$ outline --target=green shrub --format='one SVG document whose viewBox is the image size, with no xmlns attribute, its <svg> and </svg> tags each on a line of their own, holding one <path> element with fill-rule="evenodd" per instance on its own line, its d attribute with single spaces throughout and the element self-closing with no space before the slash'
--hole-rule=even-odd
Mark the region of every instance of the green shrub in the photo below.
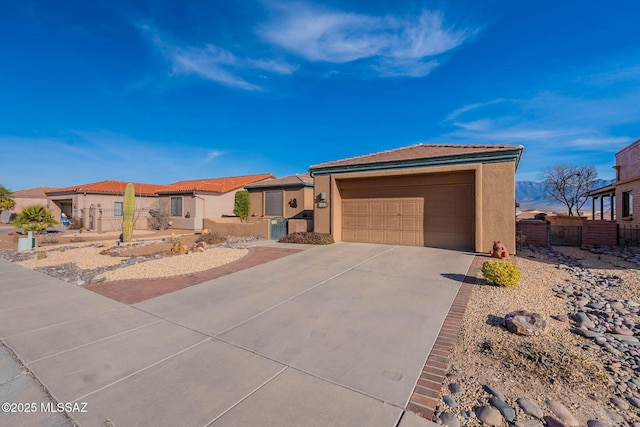
<svg viewBox="0 0 640 427">
<path fill-rule="evenodd" d="M 510 288 L 515 287 L 519 282 L 521 277 L 521 273 L 514 262 L 503 260 L 490 260 L 485 262 L 482 267 L 482 274 L 487 281 L 503 287 Z"/>
<path fill-rule="evenodd" d="M 281 238 L 278 242 L 285 243 L 307 244 L 326 245 L 335 243 L 331 235 L 326 233 L 304 232 L 295 232 Z"/>
<path fill-rule="evenodd" d="M 249 192 L 246 190 L 238 190 L 235 195 L 235 200 L 233 212 L 235 215 L 241 218 L 243 222 L 248 218 L 249 214 L 250 205 L 250 201 Z"/>
</svg>

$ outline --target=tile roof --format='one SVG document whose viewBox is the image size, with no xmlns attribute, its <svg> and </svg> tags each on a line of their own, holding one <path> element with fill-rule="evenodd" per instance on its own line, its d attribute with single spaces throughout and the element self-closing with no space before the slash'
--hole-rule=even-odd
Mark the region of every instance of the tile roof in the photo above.
<svg viewBox="0 0 640 427">
<path fill-rule="evenodd" d="M 451 157 L 462 156 L 472 154 L 477 154 L 517 150 L 522 149 L 522 146 L 508 145 L 465 145 L 443 144 L 417 144 L 411 146 L 360 156 L 310 166 L 310 170 L 317 169 L 335 167 L 400 162 L 409 160 L 430 159 L 445 157 Z"/>
<path fill-rule="evenodd" d="M 241 188 L 247 185 L 261 181 L 276 178 L 271 174 L 258 174 L 254 175 L 238 176 L 230 177 L 216 178 L 181 181 L 164 186 L 158 193 L 171 193 L 198 192 L 203 192 L 224 193 Z"/>
<path fill-rule="evenodd" d="M 106 180 L 97 182 L 63 188 L 53 189 L 45 192 L 47 195 L 51 195 L 69 193 L 88 193 L 111 194 L 123 194 L 126 186 L 129 182 L 120 181 Z M 166 186 L 155 184 L 137 183 L 133 183 L 136 195 L 155 195 L 159 190 L 164 188 Z"/>
<path fill-rule="evenodd" d="M 276 187 L 283 186 L 287 187 L 296 186 L 313 186 L 314 181 L 312 177 L 308 174 L 298 174 L 294 175 L 288 176 L 281 178 L 271 179 L 257 183 L 246 185 L 245 188 L 257 188 Z"/>
<path fill-rule="evenodd" d="M 47 198 L 45 193 L 51 191 L 56 190 L 56 188 L 48 187 L 36 187 L 22 190 L 14 191 L 13 194 L 14 198 Z"/>
</svg>

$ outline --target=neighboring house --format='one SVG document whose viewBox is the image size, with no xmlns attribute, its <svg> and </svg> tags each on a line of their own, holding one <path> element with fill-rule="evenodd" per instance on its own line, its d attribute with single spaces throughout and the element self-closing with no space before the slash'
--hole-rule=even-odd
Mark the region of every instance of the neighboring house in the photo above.
<svg viewBox="0 0 640 427">
<path fill-rule="evenodd" d="M 164 186 L 157 193 L 160 198 L 159 202 L 168 209 L 173 228 L 196 230 L 203 230 L 203 218 L 217 218 L 227 216 L 234 216 L 233 211 L 235 199 L 235 193 L 239 190 L 248 185 L 275 178 L 272 174 L 259 174 L 253 175 L 181 181 Z"/>
<path fill-rule="evenodd" d="M 636 243 L 640 240 L 638 234 L 640 222 L 640 138 L 615 154 L 616 164 L 614 168 L 616 172 L 616 179 L 613 184 L 591 191 L 587 195 L 592 198 L 593 205 L 592 210 L 595 215 L 597 207 L 601 212 L 600 217 L 604 219 L 616 220 L 620 228 L 620 235 L 622 239 L 629 237 Z M 608 217 L 602 214 L 604 198 L 610 198 L 613 209 Z M 628 231 L 634 232 L 627 236 Z"/>
<path fill-rule="evenodd" d="M 501 240 L 511 252 L 515 252 L 515 173 L 523 150 L 523 146 L 501 145 L 441 145 L 420 144 L 383 152 L 315 165 L 309 169 L 314 179 L 315 206 L 314 211 L 314 231 L 332 234 L 336 241 L 348 241 L 423 246 L 490 252 L 495 240 Z"/>
<path fill-rule="evenodd" d="M 121 227 L 124 193 L 127 182 L 107 180 L 77 186 L 55 189 L 46 191 L 48 206 L 52 210 L 57 221 L 61 221 L 62 213 L 70 220 L 74 218 L 83 220 L 85 230 L 102 232 L 117 230 Z M 149 210 L 159 198 L 156 192 L 165 186 L 154 184 L 134 183 L 136 216 L 135 229 L 147 229 L 147 223 L 146 218 Z"/>
<path fill-rule="evenodd" d="M 245 186 L 250 195 L 250 205 L 249 216 L 254 217 L 284 217 L 289 219 L 289 232 L 313 230 L 313 213 L 314 205 L 313 178 L 308 174 L 297 174 L 281 178 L 268 180 Z"/>
<path fill-rule="evenodd" d="M 42 205 L 48 208 L 48 201 L 45 192 L 47 191 L 54 190 L 54 188 L 48 187 L 36 187 L 38 188 L 33 188 L 15 191 L 13 193 L 13 198 L 15 202 L 15 207 L 11 210 L 0 212 L 0 223 L 7 223 L 24 209 L 25 207 L 33 205 Z"/>
</svg>

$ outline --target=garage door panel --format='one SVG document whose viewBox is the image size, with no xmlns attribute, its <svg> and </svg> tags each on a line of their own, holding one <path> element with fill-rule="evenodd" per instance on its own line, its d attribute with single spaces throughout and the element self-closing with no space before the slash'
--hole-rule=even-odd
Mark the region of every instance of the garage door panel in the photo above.
<svg viewBox="0 0 640 427">
<path fill-rule="evenodd" d="M 348 198 L 343 199 L 343 240 L 348 241 L 409 245 L 464 249 L 473 249 L 475 236 L 474 205 L 474 185 L 464 185 L 414 187 L 406 189 L 398 188 L 391 191 L 383 188 L 379 190 L 367 189 L 357 190 L 353 189 L 348 191 Z M 407 197 L 399 197 L 404 193 Z"/>
</svg>

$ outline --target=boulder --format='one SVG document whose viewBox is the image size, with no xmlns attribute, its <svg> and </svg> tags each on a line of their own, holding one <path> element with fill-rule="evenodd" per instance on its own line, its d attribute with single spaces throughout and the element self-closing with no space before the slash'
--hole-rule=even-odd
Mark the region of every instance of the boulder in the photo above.
<svg viewBox="0 0 640 427">
<path fill-rule="evenodd" d="M 514 312 L 513 312 L 506 315 L 503 321 L 504 326 L 511 332 L 521 335 L 535 336 L 547 334 L 547 321 L 542 314 L 529 312 L 525 310 L 519 310 Z"/>
</svg>

